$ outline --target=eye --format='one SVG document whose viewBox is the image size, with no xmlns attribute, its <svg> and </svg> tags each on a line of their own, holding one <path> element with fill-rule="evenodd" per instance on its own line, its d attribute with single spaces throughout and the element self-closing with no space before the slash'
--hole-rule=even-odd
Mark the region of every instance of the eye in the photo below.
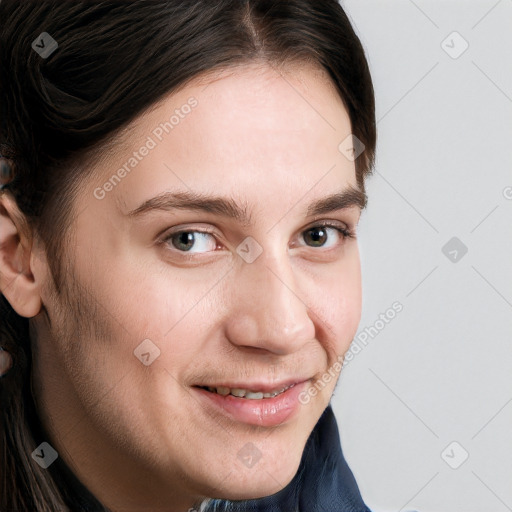
<svg viewBox="0 0 512 512">
<path fill-rule="evenodd" d="M 191 230 L 186 230 L 173 233 L 167 236 L 163 241 L 163 242 L 171 244 L 176 249 L 181 252 L 193 253 L 208 252 L 208 250 L 214 251 L 217 247 L 217 242 L 213 234 L 205 231 Z"/>
<path fill-rule="evenodd" d="M 192 254 L 203 253 L 214 251 L 220 247 L 215 235 L 212 232 L 200 230 L 188 229 L 170 233 L 162 239 L 162 243 L 169 245 L 178 252 Z M 313 226 L 302 232 L 301 235 L 308 247 L 329 249 L 342 244 L 347 238 L 356 238 L 351 230 L 345 226 L 334 223 L 325 222 L 319 225 Z"/>
<path fill-rule="evenodd" d="M 352 231 L 346 227 L 331 223 L 323 223 L 323 224 L 311 227 L 302 233 L 303 238 L 309 246 L 314 247 L 331 248 L 339 245 L 336 240 L 336 238 L 341 236 L 342 242 L 346 239 L 355 237 Z M 328 236 L 334 232 L 337 236 Z"/>
</svg>

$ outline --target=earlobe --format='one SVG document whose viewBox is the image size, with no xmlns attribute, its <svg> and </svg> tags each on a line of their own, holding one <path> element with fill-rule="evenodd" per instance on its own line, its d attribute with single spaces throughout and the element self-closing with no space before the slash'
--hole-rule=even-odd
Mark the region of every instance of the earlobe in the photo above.
<svg viewBox="0 0 512 512">
<path fill-rule="evenodd" d="M 32 318 L 38 314 L 42 306 L 39 283 L 35 278 L 31 267 L 32 239 L 26 226 L 24 217 L 19 210 L 14 199 L 7 190 L 0 192 L 0 290 L 17 314 L 27 318 Z"/>
</svg>

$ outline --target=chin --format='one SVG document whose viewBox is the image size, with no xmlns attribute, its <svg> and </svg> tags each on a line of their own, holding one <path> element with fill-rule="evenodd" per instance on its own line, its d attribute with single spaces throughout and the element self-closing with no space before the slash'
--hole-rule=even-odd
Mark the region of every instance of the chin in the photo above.
<svg viewBox="0 0 512 512">
<path fill-rule="evenodd" d="M 242 471 L 236 467 L 220 493 L 220 498 L 230 500 L 245 500 L 256 499 L 272 495 L 280 491 L 288 485 L 297 473 L 300 462 L 300 455 L 298 462 L 280 467 L 262 466 L 258 468 L 259 464 L 248 470 Z"/>
</svg>

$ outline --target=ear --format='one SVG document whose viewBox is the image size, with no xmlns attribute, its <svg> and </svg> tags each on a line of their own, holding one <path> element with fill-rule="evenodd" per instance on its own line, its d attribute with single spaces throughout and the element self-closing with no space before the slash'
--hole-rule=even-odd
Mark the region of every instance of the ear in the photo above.
<svg viewBox="0 0 512 512">
<path fill-rule="evenodd" d="M 31 265 L 36 260 L 32 251 L 33 245 L 33 239 L 31 231 L 28 226 L 25 217 L 18 208 L 14 199 L 8 190 L 0 191 L 0 290 L 17 314 L 23 317 L 31 318 L 37 315 L 41 309 L 42 304 L 40 292 L 40 283 L 35 279 Z"/>
</svg>

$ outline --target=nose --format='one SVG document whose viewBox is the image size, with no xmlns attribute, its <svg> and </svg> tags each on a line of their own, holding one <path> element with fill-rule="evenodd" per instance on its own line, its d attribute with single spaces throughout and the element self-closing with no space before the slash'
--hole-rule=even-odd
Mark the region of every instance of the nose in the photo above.
<svg viewBox="0 0 512 512">
<path fill-rule="evenodd" d="M 266 256 L 264 251 L 262 255 L 252 263 L 244 263 L 236 270 L 237 275 L 233 281 L 236 287 L 230 295 L 232 301 L 226 328 L 226 335 L 231 343 L 236 346 L 264 350 L 279 355 L 283 355 L 299 351 L 304 344 L 314 339 L 315 333 L 315 326 L 310 317 L 307 298 L 300 290 L 294 270 L 286 256 L 281 258 Z"/>
</svg>

